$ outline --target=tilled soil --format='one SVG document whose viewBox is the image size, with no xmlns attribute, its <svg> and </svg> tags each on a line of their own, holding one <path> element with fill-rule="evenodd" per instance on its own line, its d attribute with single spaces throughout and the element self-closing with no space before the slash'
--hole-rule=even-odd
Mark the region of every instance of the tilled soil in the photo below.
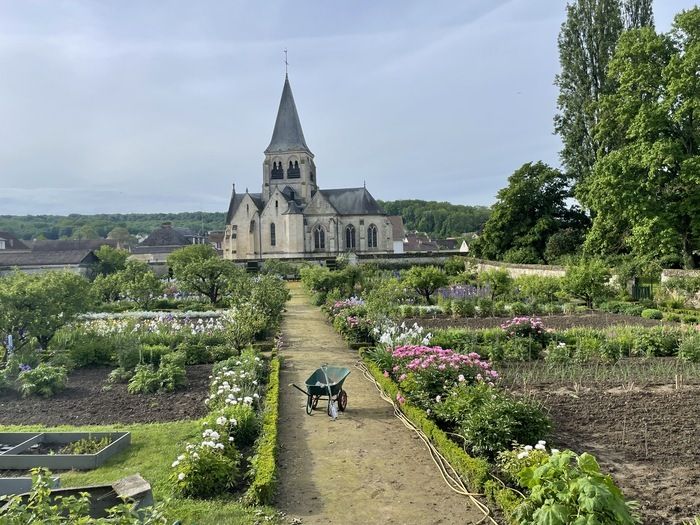
<svg viewBox="0 0 700 525">
<path fill-rule="evenodd" d="M 578 327 L 603 328 L 616 325 L 655 326 L 662 322 L 655 320 L 647 319 L 637 316 L 594 312 L 583 314 L 540 316 L 545 327 L 560 330 Z M 408 318 L 403 321 L 408 325 L 417 324 L 427 329 L 444 328 L 466 328 L 473 329 L 496 328 L 513 317 L 464 318 L 436 317 L 434 318 Z"/>
<path fill-rule="evenodd" d="M 187 387 L 172 393 L 141 395 L 128 394 L 125 384 L 107 385 L 106 380 L 111 369 L 106 367 L 78 369 L 70 374 L 66 389 L 47 399 L 33 396 L 23 399 L 15 392 L 0 394 L 0 425 L 39 424 L 50 426 L 69 424 L 77 425 L 160 422 L 200 418 L 207 412 L 203 401 L 208 394 L 211 365 L 187 366 Z"/>
<path fill-rule="evenodd" d="M 539 388 L 529 384 L 530 394 L 542 401 L 552 418 L 555 431 L 553 441 L 562 448 L 569 448 L 578 452 L 588 451 L 596 455 L 604 469 L 610 472 L 627 497 L 639 503 L 644 525 L 678 525 L 700 514 L 700 399 L 700 385 L 683 386 L 677 391 L 673 385 L 653 385 L 639 389 L 610 386 L 576 391 L 564 388 L 554 389 L 552 384 Z"/>
</svg>

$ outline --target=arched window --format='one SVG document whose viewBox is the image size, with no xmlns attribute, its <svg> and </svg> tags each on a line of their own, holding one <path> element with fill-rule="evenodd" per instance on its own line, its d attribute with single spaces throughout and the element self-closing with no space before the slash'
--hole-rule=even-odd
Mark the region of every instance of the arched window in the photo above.
<svg viewBox="0 0 700 525">
<path fill-rule="evenodd" d="M 270 223 L 270 245 L 272 246 L 276 246 L 276 227 L 274 223 Z"/>
<path fill-rule="evenodd" d="M 350 251 L 355 249 L 356 245 L 356 240 L 355 227 L 352 225 L 347 225 L 345 232 L 345 238 L 346 250 Z"/>
<path fill-rule="evenodd" d="M 282 179 L 284 175 L 283 167 L 282 166 L 282 162 L 273 162 L 273 167 L 271 171 L 271 179 Z"/>
<path fill-rule="evenodd" d="M 313 230 L 314 242 L 314 250 L 325 250 L 325 230 L 321 225 L 317 225 Z"/>
<path fill-rule="evenodd" d="M 368 248 L 377 248 L 377 227 L 373 224 L 369 224 L 367 231 L 367 244 Z"/>
<path fill-rule="evenodd" d="M 298 161 L 294 161 L 290 160 L 289 162 L 289 166 L 287 172 L 287 178 L 300 178 L 300 172 L 299 165 Z"/>
</svg>

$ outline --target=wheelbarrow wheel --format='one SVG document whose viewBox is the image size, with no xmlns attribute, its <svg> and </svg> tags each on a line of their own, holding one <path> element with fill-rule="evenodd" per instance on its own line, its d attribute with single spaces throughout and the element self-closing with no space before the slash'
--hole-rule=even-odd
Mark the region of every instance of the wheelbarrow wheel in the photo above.
<svg viewBox="0 0 700 525">
<path fill-rule="evenodd" d="M 313 396 L 312 403 L 312 409 L 316 409 L 317 407 L 318 402 L 320 398 L 320 396 Z"/>
<path fill-rule="evenodd" d="M 311 415 L 313 410 L 313 399 L 312 401 L 313 396 L 309 395 L 307 396 L 306 411 L 307 415 Z"/>
<path fill-rule="evenodd" d="M 344 412 L 346 408 L 347 404 L 347 392 L 343 390 L 341 390 L 338 395 L 338 407 L 341 412 Z"/>
</svg>

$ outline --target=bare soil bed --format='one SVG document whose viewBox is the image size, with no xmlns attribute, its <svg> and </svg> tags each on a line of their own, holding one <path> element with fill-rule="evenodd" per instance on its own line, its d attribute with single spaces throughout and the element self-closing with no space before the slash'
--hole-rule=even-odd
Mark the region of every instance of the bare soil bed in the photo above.
<svg viewBox="0 0 700 525">
<path fill-rule="evenodd" d="M 528 394 L 540 400 L 550 413 L 555 429 L 552 442 L 561 448 L 569 448 L 578 452 L 590 451 L 596 455 L 604 469 L 610 472 L 627 497 L 638 502 L 643 524 L 647 525 L 680 524 L 696 515 L 700 515 L 700 470 L 698 466 L 700 462 L 700 384 L 684 385 L 677 391 L 674 385 L 651 385 L 643 387 L 598 384 L 595 388 L 577 388 L 549 383 L 528 384 Z"/>
<path fill-rule="evenodd" d="M 32 396 L 24 399 L 14 392 L 0 394 L 0 425 L 39 424 L 50 426 L 67 424 L 75 425 L 160 422 L 200 418 L 206 414 L 206 408 L 203 401 L 208 394 L 211 365 L 196 365 L 187 367 L 187 387 L 172 393 L 144 395 L 134 395 L 127 393 L 126 384 L 112 384 L 105 390 L 106 380 L 111 368 L 102 367 L 96 368 L 77 369 L 70 374 L 66 389 L 49 399 Z"/>
<path fill-rule="evenodd" d="M 661 321 L 642 318 L 643 317 L 597 312 L 580 314 L 540 316 L 546 328 L 552 328 L 556 330 L 562 330 L 577 327 L 604 328 L 608 326 L 621 325 L 648 326 L 657 326 Z M 408 318 L 403 321 L 408 325 L 416 323 L 427 329 L 444 328 L 466 328 L 473 329 L 496 328 L 513 317 L 459 318 L 445 317 L 425 318 Z"/>
</svg>

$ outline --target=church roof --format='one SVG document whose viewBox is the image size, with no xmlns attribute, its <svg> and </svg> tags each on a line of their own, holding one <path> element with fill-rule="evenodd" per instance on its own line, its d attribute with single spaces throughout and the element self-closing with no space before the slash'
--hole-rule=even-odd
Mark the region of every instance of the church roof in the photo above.
<svg viewBox="0 0 700 525">
<path fill-rule="evenodd" d="M 231 224 L 232 219 L 240 205 L 246 195 L 249 195 L 252 199 L 258 210 L 259 211 L 263 209 L 264 205 L 261 193 L 251 193 L 237 194 L 234 192 L 232 196 L 226 218 L 226 224 Z"/>
<path fill-rule="evenodd" d="M 341 215 L 360 215 L 367 214 L 384 215 L 385 213 L 373 197 L 366 188 L 346 188 L 343 189 L 319 190 L 321 193 L 337 211 Z"/>
<path fill-rule="evenodd" d="M 271 141 L 264 153 L 270 153 L 305 150 L 309 151 L 304 136 L 288 78 L 286 77 L 280 102 L 274 129 Z"/>
</svg>

